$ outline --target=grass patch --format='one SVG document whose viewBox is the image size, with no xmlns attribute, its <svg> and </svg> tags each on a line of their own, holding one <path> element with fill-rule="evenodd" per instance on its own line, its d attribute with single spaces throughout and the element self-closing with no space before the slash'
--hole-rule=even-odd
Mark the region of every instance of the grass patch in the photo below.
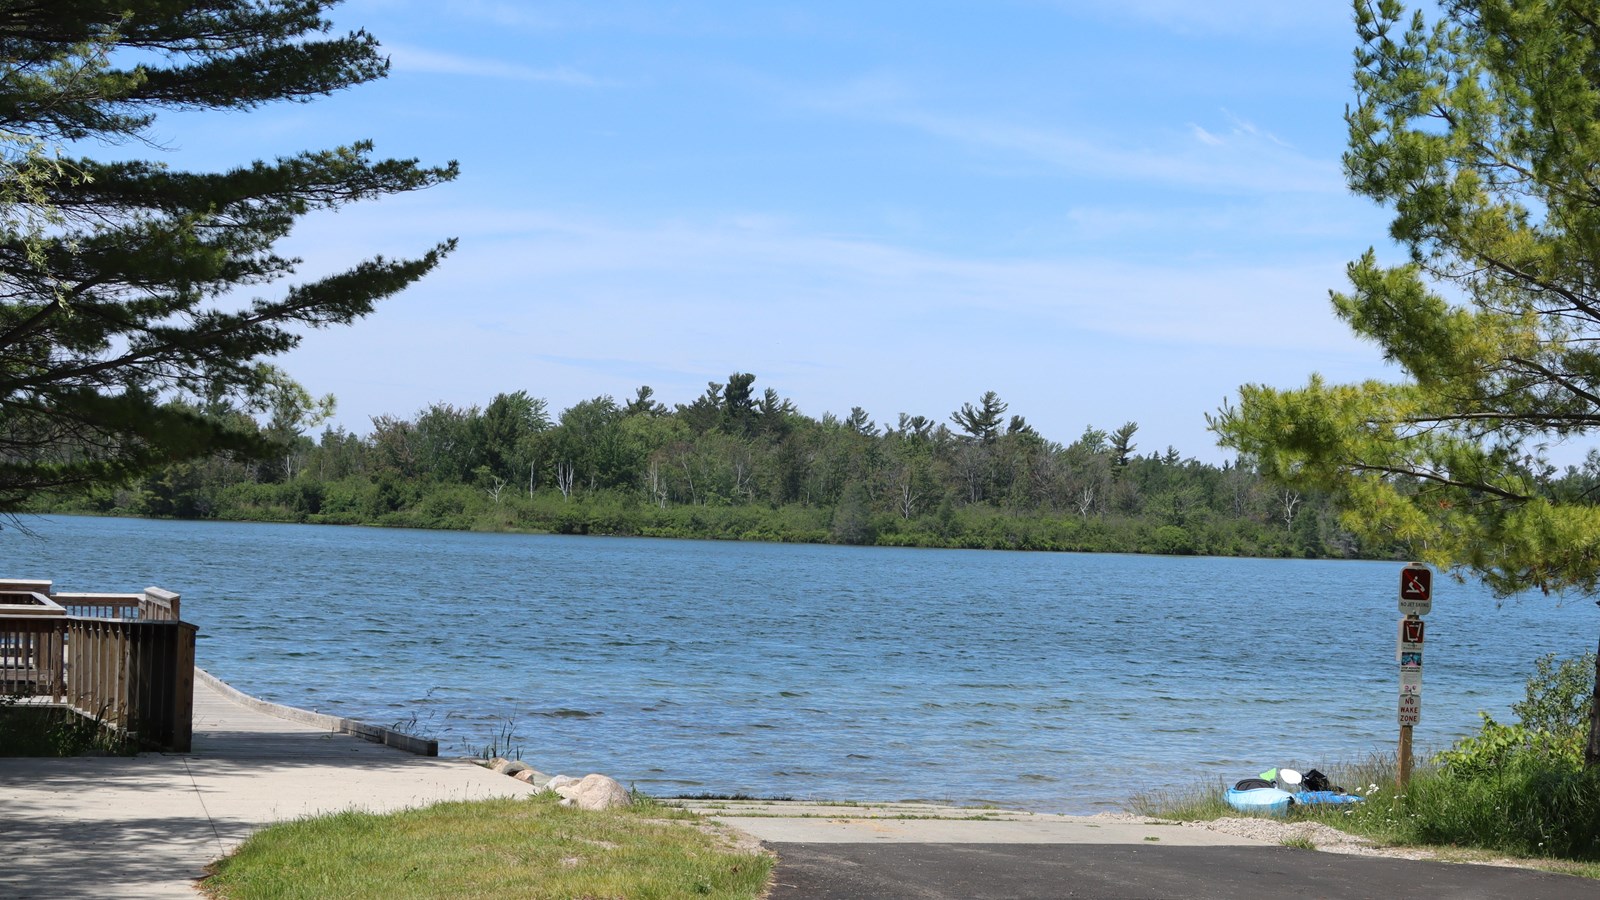
<svg viewBox="0 0 1600 900">
<path fill-rule="evenodd" d="M 1532 758 L 1513 758 L 1499 770 L 1464 776 L 1431 766 L 1416 772 L 1406 793 L 1399 793 L 1391 783 L 1368 781 L 1368 802 L 1350 807 L 1310 808 L 1298 813 L 1387 845 L 1467 847 L 1524 858 L 1545 858 L 1600 863 L 1600 774 L 1542 764 Z"/>
<path fill-rule="evenodd" d="M 1204 821 L 1240 814 L 1225 803 L 1225 787 L 1220 784 L 1208 785 L 1198 785 L 1187 789 L 1141 792 L 1133 794 L 1129 801 L 1130 811 L 1138 815 L 1184 821 Z"/>
<path fill-rule="evenodd" d="M 449 803 L 384 815 L 349 812 L 279 824 L 256 833 L 233 854 L 216 864 L 204 887 L 210 896 L 230 900 L 253 898 L 431 898 L 503 896 L 533 898 L 755 898 L 765 889 L 773 863 L 766 854 L 730 849 L 723 838 L 698 826 L 695 814 L 656 806 L 596 813 L 561 806 L 553 793 L 528 798 Z"/>
<path fill-rule="evenodd" d="M 1427 760 L 1419 759 L 1406 793 L 1396 790 L 1396 759 L 1379 753 L 1359 762 L 1329 766 L 1330 779 L 1367 798 L 1360 804 L 1295 806 L 1283 821 L 1316 821 L 1383 846 L 1427 848 L 1448 858 L 1479 860 L 1488 857 L 1513 857 L 1542 869 L 1593 878 L 1600 877 L 1600 774 L 1590 774 L 1533 756 L 1512 756 L 1493 769 L 1480 769 L 1465 777 Z M 1137 794 L 1130 805 L 1137 814 L 1186 821 L 1204 821 L 1242 814 L 1226 805 L 1223 785 L 1207 785 L 1184 790 Z M 1291 837 L 1284 845 L 1295 846 Z"/>
<path fill-rule="evenodd" d="M 128 741 L 99 722 L 64 707 L 15 704 L 0 704 L 0 757 L 71 757 L 94 753 L 122 755 L 133 755 L 135 748 Z"/>
</svg>

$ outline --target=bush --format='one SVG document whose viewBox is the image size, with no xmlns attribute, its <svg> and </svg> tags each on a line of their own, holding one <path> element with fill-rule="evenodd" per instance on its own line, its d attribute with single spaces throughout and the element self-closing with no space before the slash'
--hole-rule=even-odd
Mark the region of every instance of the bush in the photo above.
<svg viewBox="0 0 1600 900">
<path fill-rule="evenodd" d="M 1553 652 L 1535 661 L 1535 674 L 1529 678 L 1526 688 L 1526 699 L 1512 707 L 1522 723 L 1531 729 L 1558 734 L 1570 732 L 1587 735 L 1595 685 L 1596 653 L 1592 651 L 1576 657 L 1559 660 Z"/>
<path fill-rule="evenodd" d="M 1528 766 L 1551 772 L 1574 772 L 1582 769 L 1583 735 L 1575 729 L 1565 729 L 1559 732 L 1531 728 L 1521 723 L 1506 725 L 1498 723 L 1489 715 L 1481 713 L 1483 724 L 1478 735 L 1461 739 L 1449 750 L 1440 752 L 1435 758 L 1445 776 L 1461 780 L 1479 780 L 1493 777 L 1509 767 Z"/>
</svg>

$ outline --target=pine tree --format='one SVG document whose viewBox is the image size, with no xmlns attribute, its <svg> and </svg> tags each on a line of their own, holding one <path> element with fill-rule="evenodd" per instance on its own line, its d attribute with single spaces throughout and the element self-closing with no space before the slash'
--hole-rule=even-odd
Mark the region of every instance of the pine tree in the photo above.
<svg viewBox="0 0 1600 900">
<path fill-rule="evenodd" d="M 227 450 L 262 451 L 262 439 L 230 418 L 203 415 L 202 406 L 225 400 L 256 404 L 282 375 L 262 361 L 296 346 L 299 328 L 349 324 L 432 269 L 454 245 L 447 240 L 410 259 L 371 258 L 330 276 L 289 284 L 298 260 L 277 255 L 273 247 L 307 214 L 454 179 L 456 163 L 427 168 L 414 160 L 375 159 L 368 141 L 212 172 L 175 171 L 154 161 L 99 162 L 79 153 L 148 141 L 159 111 L 248 110 L 278 101 L 303 102 L 385 76 L 388 66 L 374 38 L 362 30 L 331 38 L 325 14 L 336 0 L 0 0 L 0 512 L 14 511 L 38 494 L 120 482 L 169 463 Z M 268 295 L 239 300 L 242 291 Z"/>
<path fill-rule="evenodd" d="M 1357 0 L 1356 105 L 1346 114 L 1351 142 L 1344 163 L 1351 188 L 1393 209 L 1391 235 L 1411 256 L 1401 266 L 1382 266 L 1372 250 L 1348 267 L 1352 291 L 1333 296 L 1336 311 L 1356 333 L 1376 343 L 1409 377 L 1402 382 L 1331 385 L 1314 376 L 1307 387 L 1288 391 L 1252 384 L 1212 421 L 1224 444 L 1243 451 L 1265 474 L 1292 487 L 1328 490 L 1343 507 L 1342 524 L 1368 537 L 1393 536 L 1425 561 L 1475 572 L 1501 595 L 1529 588 L 1592 594 L 1600 587 L 1600 501 L 1592 494 L 1561 496 L 1547 450 L 1551 443 L 1591 439 L 1600 422 L 1600 112 L 1600 3 L 1595 0 L 1445 0 L 1434 17 L 1406 12 L 1399 0 Z M 1586 763 L 1600 768 L 1600 718 L 1593 717 Z"/>
</svg>

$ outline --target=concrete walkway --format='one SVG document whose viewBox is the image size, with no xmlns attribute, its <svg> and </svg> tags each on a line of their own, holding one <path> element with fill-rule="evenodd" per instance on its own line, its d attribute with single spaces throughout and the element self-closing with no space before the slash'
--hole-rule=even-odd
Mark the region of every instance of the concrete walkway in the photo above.
<svg viewBox="0 0 1600 900">
<path fill-rule="evenodd" d="M 419 757 L 389 747 L 276 716 L 234 701 L 202 679 L 196 679 L 193 752 L 186 754 L 147 754 L 132 758 L 0 759 L 0 898 L 193 898 L 205 865 L 230 851 L 255 830 L 274 822 L 349 809 L 382 812 L 445 801 L 528 795 L 531 787 L 463 760 Z"/>
</svg>

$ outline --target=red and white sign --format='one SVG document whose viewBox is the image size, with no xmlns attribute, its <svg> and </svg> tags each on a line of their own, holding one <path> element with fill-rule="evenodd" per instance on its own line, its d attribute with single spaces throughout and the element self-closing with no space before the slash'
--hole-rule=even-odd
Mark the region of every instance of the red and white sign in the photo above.
<svg viewBox="0 0 1600 900">
<path fill-rule="evenodd" d="M 1420 723 L 1420 694 L 1402 694 L 1399 699 L 1398 721 L 1401 726 L 1414 726 Z"/>
<path fill-rule="evenodd" d="M 1401 620 L 1401 643 L 1420 644 L 1424 641 L 1425 624 L 1422 619 L 1409 619 Z"/>
<path fill-rule="evenodd" d="M 1408 653 L 1420 654 L 1423 648 L 1422 644 L 1424 629 L 1424 621 L 1413 617 L 1400 620 L 1396 649 L 1396 660 L 1399 661 Z"/>
<path fill-rule="evenodd" d="M 1399 601 L 1399 608 L 1402 613 L 1408 615 L 1425 615 L 1431 611 L 1431 570 L 1420 564 L 1413 563 L 1402 569 L 1400 582 Z"/>
</svg>

